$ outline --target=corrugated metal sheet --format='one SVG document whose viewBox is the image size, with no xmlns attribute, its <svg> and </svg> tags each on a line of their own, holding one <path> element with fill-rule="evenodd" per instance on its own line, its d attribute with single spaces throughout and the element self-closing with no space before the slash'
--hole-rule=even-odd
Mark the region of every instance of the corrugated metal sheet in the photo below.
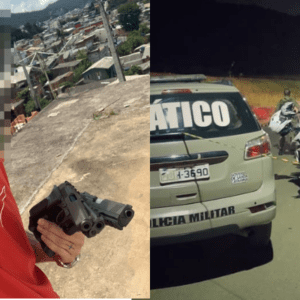
<svg viewBox="0 0 300 300">
<path fill-rule="evenodd" d="M 104 69 L 108 69 L 114 65 L 114 62 L 112 57 L 106 57 L 102 58 L 102 59 L 98 61 L 89 68 L 82 74 L 84 74 L 91 70 L 92 69 L 97 69 L 95 68 Z"/>
<path fill-rule="evenodd" d="M 57 77 L 49 83 L 51 84 L 51 85 L 62 79 L 62 78 L 70 76 L 73 72 L 68 72 L 64 74 Z"/>
<path fill-rule="evenodd" d="M 82 60 L 78 60 L 69 62 L 65 63 L 62 63 L 53 68 L 53 70 L 62 68 L 73 67 L 77 66 Z"/>
<path fill-rule="evenodd" d="M 134 61 L 141 59 L 142 59 L 141 53 L 139 52 L 135 52 L 137 53 L 133 53 L 129 55 L 120 57 L 120 60 L 121 64 L 125 64 L 129 62 Z"/>
<path fill-rule="evenodd" d="M 133 52 L 136 52 L 140 50 L 140 48 L 144 47 L 147 48 L 145 47 L 150 47 L 150 43 L 146 44 L 141 45 L 133 50 L 135 51 Z"/>
</svg>

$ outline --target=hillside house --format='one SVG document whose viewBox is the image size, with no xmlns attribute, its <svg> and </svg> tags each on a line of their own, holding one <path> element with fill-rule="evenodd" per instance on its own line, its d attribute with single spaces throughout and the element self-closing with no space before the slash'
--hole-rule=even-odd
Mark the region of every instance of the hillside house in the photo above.
<svg viewBox="0 0 300 300">
<path fill-rule="evenodd" d="M 120 57 L 120 62 L 123 68 L 124 69 L 128 69 L 132 67 L 134 65 L 138 65 L 143 63 L 142 56 L 143 55 L 139 52 L 137 52 L 126 56 Z"/>
<path fill-rule="evenodd" d="M 20 56 L 16 53 L 18 52 L 13 49 L 15 48 L 11 48 L 11 52 L 12 64 L 16 65 L 20 65 L 21 63 L 19 57 Z M 21 59 L 25 59 L 21 62 L 25 63 L 25 65 L 29 63 L 29 59 L 31 58 L 27 58 L 26 59 L 27 55 L 25 51 L 19 51 L 20 55 L 21 55 Z"/>
<path fill-rule="evenodd" d="M 91 51 L 88 54 L 88 58 L 90 62 L 95 63 L 100 60 L 104 57 L 109 56 L 111 56 L 111 54 L 108 46 L 98 46 L 95 50 Z"/>
<path fill-rule="evenodd" d="M 69 35 L 69 34 L 73 33 L 73 32 L 75 29 L 75 27 L 70 27 L 68 28 L 63 30 L 65 34 Z"/>
<path fill-rule="evenodd" d="M 93 33 L 94 34 L 97 36 L 97 40 L 101 42 L 102 43 L 107 41 L 107 33 L 104 27 L 96 29 Z M 116 37 L 116 31 L 114 28 L 112 31 L 112 35 Z"/>
<path fill-rule="evenodd" d="M 53 21 L 50 25 L 50 28 L 53 29 L 61 29 L 61 25 L 59 21 L 57 20 Z"/>
<path fill-rule="evenodd" d="M 54 33 L 48 33 L 43 36 L 44 41 L 47 42 L 49 40 L 57 38 L 57 32 L 52 32 Z"/>
<path fill-rule="evenodd" d="M 141 68 L 142 74 L 149 74 L 150 72 L 150 61 L 148 61 L 144 63 L 139 65 L 137 65 Z"/>
<path fill-rule="evenodd" d="M 68 62 L 72 61 L 72 57 L 70 51 L 71 50 L 66 50 L 68 51 L 65 51 L 61 54 L 63 54 L 63 59 L 65 63 Z"/>
<path fill-rule="evenodd" d="M 26 50 L 27 57 L 28 56 L 32 54 L 37 51 L 40 51 L 40 48 L 38 47 L 32 47 Z"/>
<path fill-rule="evenodd" d="M 96 29 L 96 26 L 94 25 L 86 27 L 83 29 L 84 34 L 87 34 L 91 32 Z"/>
<path fill-rule="evenodd" d="M 60 63 L 63 63 L 64 62 L 62 53 L 59 57 L 55 57 L 54 55 L 50 55 L 45 61 L 45 63 L 48 69 L 50 70 L 52 69 Z"/>
<path fill-rule="evenodd" d="M 76 60 L 74 61 L 73 61 L 62 63 L 53 68 L 52 70 L 54 77 L 56 77 L 67 73 L 68 72 L 74 71 L 79 65 L 81 61 L 82 60 Z"/>
<path fill-rule="evenodd" d="M 76 22 L 74 25 L 75 28 L 80 28 L 82 26 L 81 23 L 82 22 Z"/>
<path fill-rule="evenodd" d="M 11 82 L 16 84 L 16 87 L 17 89 L 25 84 L 26 86 L 27 84 L 27 82 L 26 77 L 24 72 L 23 67 L 19 67 L 14 70 L 14 74 L 15 75 L 11 76 Z M 33 85 L 38 85 L 39 83 L 39 79 L 42 74 L 42 71 L 38 69 L 28 66 L 24 67 L 26 68 L 27 72 L 29 75 Z"/>
<path fill-rule="evenodd" d="M 46 52 L 53 53 L 58 53 L 63 47 L 63 40 L 59 40 L 53 43 L 49 46 L 46 48 Z"/>
<path fill-rule="evenodd" d="M 35 39 L 33 45 L 33 47 L 37 47 L 38 45 L 42 44 L 42 40 L 40 39 Z"/>
<path fill-rule="evenodd" d="M 95 63 L 82 74 L 82 75 L 84 79 L 84 83 L 88 83 L 92 81 L 99 80 L 107 79 L 109 78 L 116 77 L 116 71 L 114 65 L 113 58 L 111 57 L 105 57 Z"/>
<path fill-rule="evenodd" d="M 76 57 L 79 51 L 85 51 L 83 52 L 88 53 L 88 49 L 86 47 L 82 47 L 82 48 L 75 49 L 71 49 L 69 50 L 71 59 L 72 60 L 76 59 Z"/>
<path fill-rule="evenodd" d="M 55 78 L 54 80 L 50 81 L 51 86 L 54 92 L 57 93 L 58 93 L 58 89 L 60 88 L 60 84 L 64 82 L 71 81 L 73 80 L 73 72 L 68 72 L 64 74 Z M 50 91 L 49 83 L 47 82 L 44 86 L 44 88 Z"/>
<path fill-rule="evenodd" d="M 33 36 L 33 39 L 37 39 L 40 38 L 40 34 L 37 34 Z"/>
<path fill-rule="evenodd" d="M 92 36 L 85 37 L 82 39 L 78 41 L 74 44 L 77 49 L 79 48 L 86 47 L 87 49 L 91 49 L 93 45 L 93 43 L 95 40 L 95 35 L 90 35 Z"/>
</svg>

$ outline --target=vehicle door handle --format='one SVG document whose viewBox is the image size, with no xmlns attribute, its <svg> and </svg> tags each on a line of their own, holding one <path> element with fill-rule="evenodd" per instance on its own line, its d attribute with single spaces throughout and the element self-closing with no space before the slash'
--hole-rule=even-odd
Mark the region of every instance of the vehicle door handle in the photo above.
<svg viewBox="0 0 300 300">
<path fill-rule="evenodd" d="M 188 200 L 196 197 L 197 195 L 197 193 L 191 193 L 193 194 L 188 194 L 176 195 L 177 200 L 183 201 L 184 200 Z"/>
</svg>

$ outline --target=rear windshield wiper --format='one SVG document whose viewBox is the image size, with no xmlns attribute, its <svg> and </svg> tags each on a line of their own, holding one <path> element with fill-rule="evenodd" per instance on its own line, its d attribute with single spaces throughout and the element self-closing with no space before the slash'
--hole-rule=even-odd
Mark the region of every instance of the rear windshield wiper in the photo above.
<svg viewBox="0 0 300 300">
<path fill-rule="evenodd" d="M 185 133 L 183 132 L 179 133 L 168 133 L 156 135 L 150 135 L 150 139 L 151 141 L 158 140 L 169 140 L 167 139 L 176 140 L 185 139 Z"/>
<path fill-rule="evenodd" d="M 173 140 L 178 140 L 182 139 L 185 140 L 187 136 L 194 139 L 198 139 L 199 137 L 185 132 L 182 132 L 178 133 L 168 133 L 156 135 L 151 135 L 150 138 L 151 141 L 160 140 L 164 140 L 168 139 Z"/>
</svg>

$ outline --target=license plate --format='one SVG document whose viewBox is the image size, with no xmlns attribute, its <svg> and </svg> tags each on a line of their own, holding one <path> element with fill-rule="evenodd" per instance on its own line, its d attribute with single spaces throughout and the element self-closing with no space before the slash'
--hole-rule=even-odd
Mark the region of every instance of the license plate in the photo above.
<svg viewBox="0 0 300 300">
<path fill-rule="evenodd" d="M 210 177 L 209 170 L 209 164 L 205 164 L 205 165 L 198 166 L 191 168 L 179 168 L 169 169 L 163 168 L 165 169 L 159 169 L 160 175 L 160 182 L 162 183 L 179 182 L 192 180 L 197 179 L 203 179 L 208 178 Z"/>
</svg>

